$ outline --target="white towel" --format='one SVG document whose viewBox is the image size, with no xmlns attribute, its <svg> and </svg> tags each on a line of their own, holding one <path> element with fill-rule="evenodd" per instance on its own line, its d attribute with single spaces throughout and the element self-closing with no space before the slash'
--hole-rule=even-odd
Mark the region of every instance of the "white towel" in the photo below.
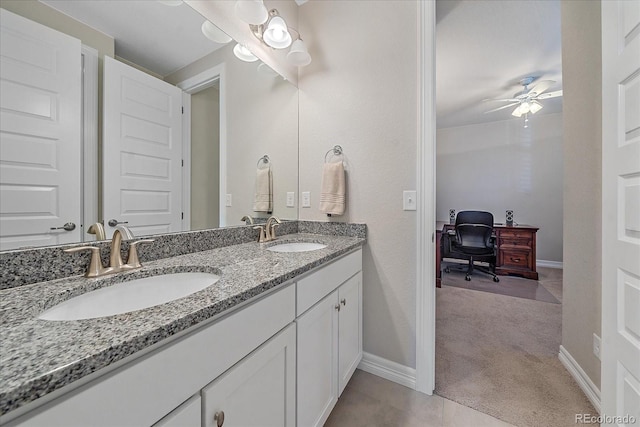
<svg viewBox="0 0 640 427">
<path fill-rule="evenodd" d="M 327 214 L 336 215 L 343 215 L 345 208 L 345 175 L 343 161 L 333 163 L 325 163 L 323 167 L 320 201 L 320 211 Z"/>
<path fill-rule="evenodd" d="M 266 168 L 258 168 L 257 171 L 256 176 L 255 195 L 253 211 L 256 212 L 264 212 L 271 213 L 273 209 L 272 182 L 272 176 L 270 167 Z"/>
</svg>

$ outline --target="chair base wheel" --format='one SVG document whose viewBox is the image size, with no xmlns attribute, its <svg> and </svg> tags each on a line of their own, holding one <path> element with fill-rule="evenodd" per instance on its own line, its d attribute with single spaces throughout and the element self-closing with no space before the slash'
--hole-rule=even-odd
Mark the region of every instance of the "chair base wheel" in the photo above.
<svg viewBox="0 0 640 427">
<path fill-rule="evenodd" d="M 466 281 L 470 281 L 471 279 L 469 275 L 466 275 L 465 278 Z"/>
<path fill-rule="evenodd" d="M 498 277 L 494 277 L 493 280 L 495 282 L 499 282 L 500 281 Z"/>
<path fill-rule="evenodd" d="M 448 267 L 447 266 L 444 270 L 445 273 L 450 273 L 450 268 Z"/>
</svg>

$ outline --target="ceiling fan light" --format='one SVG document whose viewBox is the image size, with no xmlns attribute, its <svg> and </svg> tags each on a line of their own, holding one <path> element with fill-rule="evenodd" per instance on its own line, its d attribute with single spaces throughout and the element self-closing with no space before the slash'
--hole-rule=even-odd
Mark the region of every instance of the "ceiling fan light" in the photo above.
<svg viewBox="0 0 640 427">
<path fill-rule="evenodd" d="M 523 113 L 521 111 L 521 105 L 517 106 L 512 113 L 512 116 L 517 117 L 521 117 Z"/>
<path fill-rule="evenodd" d="M 521 104 L 519 108 L 520 108 L 520 114 L 525 114 L 530 112 L 531 110 L 530 103 L 526 101 L 522 103 Z"/>
<path fill-rule="evenodd" d="M 235 56 L 239 59 L 245 62 L 254 62 L 258 60 L 258 58 L 252 54 L 250 50 L 243 46 L 238 43 L 234 48 L 233 51 Z"/>
<path fill-rule="evenodd" d="M 297 39 L 292 45 L 290 51 L 287 55 L 287 58 L 290 63 L 296 66 L 305 66 L 311 64 L 311 58 L 304 43 L 301 39 Z"/>
<path fill-rule="evenodd" d="M 271 47 L 278 49 L 283 49 L 289 47 L 292 42 L 292 38 L 289 32 L 285 20 L 279 16 L 273 16 L 264 32 L 263 37 L 264 42 Z"/>
<path fill-rule="evenodd" d="M 538 102 L 534 100 L 534 101 L 531 102 L 530 107 L 530 113 L 533 114 L 534 114 L 539 111 L 543 108 L 543 105 Z"/>
<path fill-rule="evenodd" d="M 253 25 L 260 25 L 267 21 L 268 17 L 268 11 L 263 2 L 263 0 L 237 0 L 235 6 L 235 13 L 238 18 L 247 23 Z"/>
<path fill-rule="evenodd" d="M 233 39 L 230 37 L 216 26 L 207 20 L 202 24 L 201 29 L 202 33 L 210 40 L 216 43 L 223 44 L 229 43 Z"/>
</svg>

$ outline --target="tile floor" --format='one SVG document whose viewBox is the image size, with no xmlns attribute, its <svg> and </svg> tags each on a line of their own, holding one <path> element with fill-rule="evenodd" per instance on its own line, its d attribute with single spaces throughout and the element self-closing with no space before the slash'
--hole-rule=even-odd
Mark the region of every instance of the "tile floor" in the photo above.
<svg viewBox="0 0 640 427">
<path fill-rule="evenodd" d="M 408 388 L 357 369 L 324 426 L 331 427 L 371 427 L 375 426 L 414 427 L 508 427 L 513 425 L 436 395 L 430 396 L 417 392 Z"/>
</svg>

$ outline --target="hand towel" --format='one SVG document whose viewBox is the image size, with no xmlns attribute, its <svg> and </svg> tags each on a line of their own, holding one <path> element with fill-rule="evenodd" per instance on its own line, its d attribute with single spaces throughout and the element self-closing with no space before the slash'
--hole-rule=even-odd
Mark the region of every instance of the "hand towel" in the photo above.
<svg viewBox="0 0 640 427">
<path fill-rule="evenodd" d="M 346 187 L 345 182 L 345 174 L 343 161 L 332 163 L 325 163 L 323 167 L 320 201 L 320 211 L 327 214 L 336 215 L 343 215 L 345 208 L 345 191 Z"/>
<path fill-rule="evenodd" d="M 271 213 L 273 209 L 272 182 L 272 176 L 270 167 L 266 168 L 257 168 L 256 178 L 255 193 L 253 212 L 264 212 Z"/>
</svg>

